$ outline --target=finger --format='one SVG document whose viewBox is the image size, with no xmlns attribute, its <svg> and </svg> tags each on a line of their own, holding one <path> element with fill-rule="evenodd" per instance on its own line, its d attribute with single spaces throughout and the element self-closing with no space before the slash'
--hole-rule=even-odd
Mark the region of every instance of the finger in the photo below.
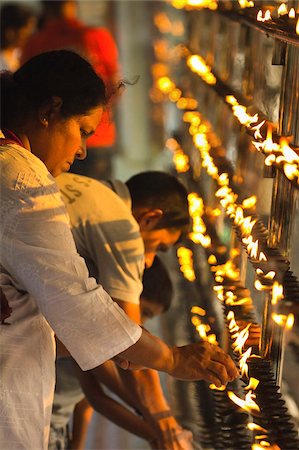
<svg viewBox="0 0 299 450">
<path fill-rule="evenodd" d="M 211 356 L 211 360 L 215 362 L 220 363 L 225 366 L 227 372 L 229 377 L 230 381 L 234 379 L 239 376 L 239 373 L 237 368 L 230 356 L 225 353 L 220 349 L 219 350 L 221 351 L 218 351 L 214 352 Z"/>
<path fill-rule="evenodd" d="M 211 361 L 208 366 L 207 368 L 209 372 L 214 374 L 220 381 L 222 385 L 226 385 L 230 380 L 230 376 L 229 376 L 227 371 L 225 365 L 222 364 L 217 362 Z"/>
</svg>

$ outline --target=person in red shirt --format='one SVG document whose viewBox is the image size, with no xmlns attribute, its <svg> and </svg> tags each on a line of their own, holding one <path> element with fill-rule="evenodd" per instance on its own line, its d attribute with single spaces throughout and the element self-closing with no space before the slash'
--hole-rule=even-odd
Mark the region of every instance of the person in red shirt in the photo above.
<svg viewBox="0 0 299 450">
<path fill-rule="evenodd" d="M 23 63 L 37 54 L 56 49 L 66 49 L 75 51 L 91 63 L 97 73 L 103 80 L 109 93 L 116 91 L 119 80 L 119 73 L 118 52 L 116 44 L 110 32 L 105 28 L 91 27 L 84 24 L 77 19 L 77 3 L 73 0 L 50 1 L 41 1 L 43 11 L 40 29 L 32 35 L 24 49 L 21 62 Z M 85 161 L 73 165 L 72 172 L 93 177 L 99 179 L 108 178 L 111 174 L 111 159 L 116 138 L 116 132 L 111 109 L 108 107 L 104 113 L 102 120 L 94 135 L 87 142 L 88 155 Z"/>
</svg>

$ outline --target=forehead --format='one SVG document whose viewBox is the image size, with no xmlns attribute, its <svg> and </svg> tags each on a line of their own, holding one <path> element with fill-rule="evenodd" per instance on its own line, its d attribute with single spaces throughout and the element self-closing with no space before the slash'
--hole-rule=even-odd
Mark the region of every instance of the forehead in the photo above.
<svg viewBox="0 0 299 450">
<path fill-rule="evenodd" d="M 96 127 L 100 121 L 102 116 L 103 111 L 103 107 L 99 106 L 91 110 L 87 113 L 85 115 L 81 115 L 77 116 L 77 120 L 78 122 L 81 126 L 85 126 Z"/>
</svg>

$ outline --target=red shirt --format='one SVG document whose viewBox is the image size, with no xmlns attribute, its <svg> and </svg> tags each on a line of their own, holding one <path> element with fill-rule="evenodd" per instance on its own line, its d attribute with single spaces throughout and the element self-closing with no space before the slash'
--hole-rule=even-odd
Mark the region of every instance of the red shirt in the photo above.
<svg viewBox="0 0 299 450">
<path fill-rule="evenodd" d="M 108 89 L 115 80 L 119 72 L 118 59 L 118 51 L 115 43 L 110 33 L 104 28 L 95 28 L 86 26 L 76 19 L 54 18 L 47 20 L 42 29 L 34 34 L 27 43 L 22 55 L 22 63 L 34 56 L 43 52 L 58 49 L 67 49 L 75 51 L 90 62 L 99 76 L 103 79 Z M 107 147 L 114 144 L 116 132 L 114 123 L 111 112 L 107 110 L 103 113 L 102 120 L 95 133 L 88 141 L 88 147 Z"/>
</svg>

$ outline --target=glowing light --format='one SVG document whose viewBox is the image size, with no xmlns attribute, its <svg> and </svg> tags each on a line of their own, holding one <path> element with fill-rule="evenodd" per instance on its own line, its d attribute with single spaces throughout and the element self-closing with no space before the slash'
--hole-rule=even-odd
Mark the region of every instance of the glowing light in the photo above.
<svg viewBox="0 0 299 450">
<path fill-rule="evenodd" d="M 227 95 L 225 98 L 226 102 L 231 105 L 234 106 L 238 105 L 238 102 L 235 97 L 231 95 Z"/>
<path fill-rule="evenodd" d="M 294 8 L 291 8 L 288 15 L 290 19 L 291 18 L 295 18 L 296 15 L 295 10 Z"/>
<path fill-rule="evenodd" d="M 272 292 L 272 296 L 271 301 L 272 305 L 274 305 L 278 303 L 284 297 L 283 292 L 283 286 L 276 281 L 273 283 Z"/>
<path fill-rule="evenodd" d="M 249 383 L 244 389 L 245 390 L 255 390 L 259 383 L 259 380 L 255 378 L 251 377 L 250 376 Z"/>
<path fill-rule="evenodd" d="M 238 333 L 238 336 L 232 346 L 234 349 L 234 351 L 238 352 L 241 354 L 242 354 L 242 350 L 245 343 L 248 338 L 249 334 L 249 329 L 251 325 L 251 323 L 250 322 L 243 330 Z"/>
<path fill-rule="evenodd" d="M 157 82 L 158 86 L 161 91 L 166 94 L 168 93 L 175 88 L 175 86 L 173 82 L 171 81 L 169 77 L 162 77 L 157 80 Z"/>
<path fill-rule="evenodd" d="M 241 374 L 244 378 L 245 375 L 247 379 L 248 377 L 248 367 L 247 360 L 250 356 L 252 351 L 252 347 L 249 347 L 247 351 L 241 355 L 240 359 L 239 360 L 239 364 L 241 372 Z"/>
<path fill-rule="evenodd" d="M 212 254 L 212 256 L 211 254 L 208 258 L 208 263 L 212 265 L 215 264 L 217 264 L 217 260 L 216 256 Z"/>
<path fill-rule="evenodd" d="M 212 74 L 210 66 L 206 64 L 205 60 L 200 56 L 198 55 L 192 55 L 187 58 L 187 64 L 190 68 L 190 69 L 201 77 L 206 83 L 211 85 L 216 84 L 217 81 L 214 75 Z"/>
<path fill-rule="evenodd" d="M 255 403 L 254 399 L 256 398 L 255 394 L 254 394 L 250 391 L 246 394 L 245 399 L 245 400 L 240 399 L 239 397 L 235 395 L 232 391 L 228 391 L 228 396 L 232 401 L 243 409 L 249 412 L 256 411 L 260 412 L 260 410 L 259 406 Z"/>
<path fill-rule="evenodd" d="M 279 7 L 277 13 L 278 11 L 278 16 L 280 16 L 288 14 L 288 12 L 287 7 L 285 3 L 282 3 Z"/>
<path fill-rule="evenodd" d="M 294 321 L 294 316 L 293 314 L 289 314 L 288 316 L 282 314 L 278 314 L 272 313 L 271 318 L 272 316 L 273 321 L 280 326 L 285 328 L 290 329 L 293 327 Z"/>
<path fill-rule="evenodd" d="M 242 204 L 243 208 L 248 209 L 249 209 L 255 206 L 256 204 L 257 199 L 255 195 L 252 196 L 248 198 L 243 200 Z"/>
<path fill-rule="evenodd" d="M 254 282 L 254 286 L 258 291 L 269 290 L 271 289 L 271 286 L 264 285 L 258 280 L 257 280 Z"/>
<path fill-rule="evenodd" d="M 262 126 L 264 125 L 265 121 L 264 119 L 263 121 L 258 124 L 254 127 L 252 127 L 252 130 L 255 131 L 254 134 L 255 139 L 262 139 L 262 136 L 260 132 Z"/>
<path fill-rule="evenodd" d="M 262 427 L 259 425 L 252 422 L 251 422 L 247 424 L 247 428 L 252 431 L 261 431 L 265 433 L 267 433 L 267 430 Z"/>
<path fill-rule="evenodd" d="M 298 34 L 299 36 L 299 18 L 297 19 L 296 30 L 296 34 Z"/>
<path fill-rule="evenodd" d="M 198 306 L 194 306 L 191 308 L 191 312 L 195 314 L 197 314 L 201 316 L 205 316 L 206 315 L 206 311 L 202 308 Z"/>
<path fill-rule="evenodd" d="M 249 8 L 254 7 L 254 2 L 251 0 L 247 1 L 249 0 L 238 0 L 238 2 L 241 8 Z"/>
<path fill-rule="evenodd" d="M 226 388 L 226 386 L 224 385 L 220 385 L 222 386 L 218 387 L 214 384 L 210 384 L 209 387 L 212 390 L 224 391 Z"/>
<path fill-rule="evenodd" d="M 268 10 L 266 11 L 264 17 L 263 14 L 262 10 L 259 10 L 258 14 L 257 15 L 257 21 L 265 22 L 266 21 L 271 20 L 271 15 L 270 10 Z"/>
<path fill-rule="evenodd" d="M 190 167 L 189 162 L 189 158 L 183 151 L 179 150 L 174 154 L 173 159 L 175 166 L 178 173 L 183 173 L 188 171 Z"/>
<path fill-rule="evenodd" d="M 233 113 L 238 119 L 239 121 L 242 125 L 248 126 L 258 121 L 258 114 L 256 114 L 253 116 L 249 115 L 246 111 L 246 107 L 241 105 L 234 105 L 233 107 L 232 105 Z"/>
<path fill-rule="evenodd" d="M 180 265 L 180 269 L 186 279 L 191 282 L 195 280 L 196 278 L 195 273 L 193 267 L 193 254 L 191 250 L 187 248 L 183 247 L 181 247 L 177 249 L 177 253 L 178 259 Z"/>
</svg>

